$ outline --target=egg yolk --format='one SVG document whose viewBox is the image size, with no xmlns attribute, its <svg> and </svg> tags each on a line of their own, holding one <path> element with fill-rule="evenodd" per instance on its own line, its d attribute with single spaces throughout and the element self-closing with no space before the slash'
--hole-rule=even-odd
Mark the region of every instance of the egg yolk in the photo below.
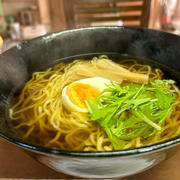
<svg viewBox="0 0 180 180">
<path fill-rule="evenodd" d="M 81 108 L 86 108 L 85 100 L 93 99 L 97 97 L 100 92 L 98 89 L 88 84 L 78 83 L 73 83 L 69 85 L 67 89 L 66 95 L 68 96 L 72 103 L 80 107 Z"/>
</svg>

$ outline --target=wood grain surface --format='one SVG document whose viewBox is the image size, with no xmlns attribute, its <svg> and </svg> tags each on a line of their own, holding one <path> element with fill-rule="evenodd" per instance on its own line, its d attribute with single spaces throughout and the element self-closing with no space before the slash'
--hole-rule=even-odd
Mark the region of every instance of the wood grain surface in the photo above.
<svg viewBox="0 0 180 180">
<path fill-rule="evenodd" d="M 62 180 L 63 179 L 79 179 L 74 177 L 59 173 L 58 173 L 43 165 L 38 162 L 32 158 L 19 148 L 1 139 L 0 140 L 0 180 L 17 180 L 22 179 L 20 180 L 29 179 L 27 180 L 36 179 L 40 180 L 43 179 L 51 179 L 53 180 L 58 179 Z M 125 180 L 179 180 L 180 178 L 180 148 L 178 152 L 178 153 L 169 159 L 154 167 L 142 173 L 129 177 L 122 179 Z"/>
</svg>

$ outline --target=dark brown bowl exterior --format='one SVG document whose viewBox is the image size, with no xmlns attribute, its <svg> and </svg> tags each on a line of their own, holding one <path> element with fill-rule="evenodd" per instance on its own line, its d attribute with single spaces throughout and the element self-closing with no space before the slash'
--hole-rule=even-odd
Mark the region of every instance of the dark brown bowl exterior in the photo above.
<svg viewBox="0 0 180 180">
<path fill-rule="evenodd" d="M 180 45 L 180 37 L 178 36 L 158 31 L 148 29 L 132 27 L 90 27 L 86 28 L 69 30 L 54 33 L 22 43 L 4 53 L 0 57 L 0 91 L 1 95 L 0 110 L 0 136 L 12 143 L 24 149 L 42 163 L 54 169 L 71 175 L 88 178 L 104 178 L 125 177 L 145 170 L 159 163 L 169 157 L 176 152 L 180 144 L 180 137 L 177 137 L 168 141 L 140 148 L 115 151 L 92 152 L 66 151 L 38 146 L 23 141 L 10 126 L 6 117 L 7 113 L 8 101 L 7 97 L 10 96 L 13 90 L 24 86 L 24 84 L 29 78 L 33 72 L 42 70 L 59 61 L 65 61 L 67 57 L 74 57 L 79 55 L 96 53 L 100 54 L 111 53 L 127 54 L 144 58 L 151 59 L 170 68 L 174 78 L 180 83 L 180 60 L 180 53 L 179 49 Z"/>
</svg>

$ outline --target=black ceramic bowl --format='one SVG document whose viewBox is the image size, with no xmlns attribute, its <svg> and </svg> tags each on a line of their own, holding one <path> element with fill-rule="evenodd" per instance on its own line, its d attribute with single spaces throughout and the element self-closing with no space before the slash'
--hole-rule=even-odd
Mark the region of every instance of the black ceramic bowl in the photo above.
<svg viewBox="0 0 180 180">
<path fill-rule="evenodd" d="M 0 90 L 1 94 L 0 111 L 0 136 L 13 144 L 18 146 L 33 155 L 37 160 L 54 169 L 71 175 L 90 178 L 105 178 L 122 177 L 134 174 L 145 170 L 159 163 L 169 157 L 176 152 L 179 147 L 180 141 L 180 136 L 167 141 L 139 148 L 115 151 L 91 152 L 67 151 L 49 148 L 33 145 L 29 142 L 25 142 L 19 137 L 17 132 L 12 129 L 7 117 L 8 105 L 8 97 L 11 97 L 12 90 L 18 87 L 22 87 L 29 78 L 33 72 L 44 69 L 55 63 L 59 62 L 72 60 L 81 57 L 90 58 L 95 55 L 102 54 L 106 54 L 113 58 L 124 58 L 132 56 L 140 60 L 144 63 L 161 68 L 167 76 L 174 79 L 179 83 L 180 81 L 180 37 L 175 35 L 153 30 L 133 27 L 91 27 L 64 31 L 54 33 L 25 42 L 7 51 L 0 56 Z"/>
</svg>

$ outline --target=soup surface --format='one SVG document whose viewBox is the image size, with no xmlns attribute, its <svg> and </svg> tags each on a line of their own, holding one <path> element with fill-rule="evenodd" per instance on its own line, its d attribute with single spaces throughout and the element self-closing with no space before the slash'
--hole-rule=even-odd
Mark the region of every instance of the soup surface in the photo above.
<svg viewBox="0 0 180 180">
<path fill-rule="evenodd" d="M 15 128 L 22 132 L 24 139 L 31 139 L 38 144 L 49 147 L 54 147 L 67 150 L 97 151 L 102 150 L 114 150 L 138 147 L 166 140 L 176 136 L 180 135 L 180 92 L 174 81 L 169 79 L 163 79 L 163 72 L 159 69 L 153 68 L 149 65 L 139 64 L 135 59 L 127 59 L 116 62 L 112 61 L 105 54 L 98 57 L 94 57 L 90 62 L 82 59 L 67 63 L 59 63 L 53 67 L 40 72 L 34 72 L 31 79 L 28 81 L 18 97 L 16 103 L 9 109 L 9 114 Z"/>
</svg>

